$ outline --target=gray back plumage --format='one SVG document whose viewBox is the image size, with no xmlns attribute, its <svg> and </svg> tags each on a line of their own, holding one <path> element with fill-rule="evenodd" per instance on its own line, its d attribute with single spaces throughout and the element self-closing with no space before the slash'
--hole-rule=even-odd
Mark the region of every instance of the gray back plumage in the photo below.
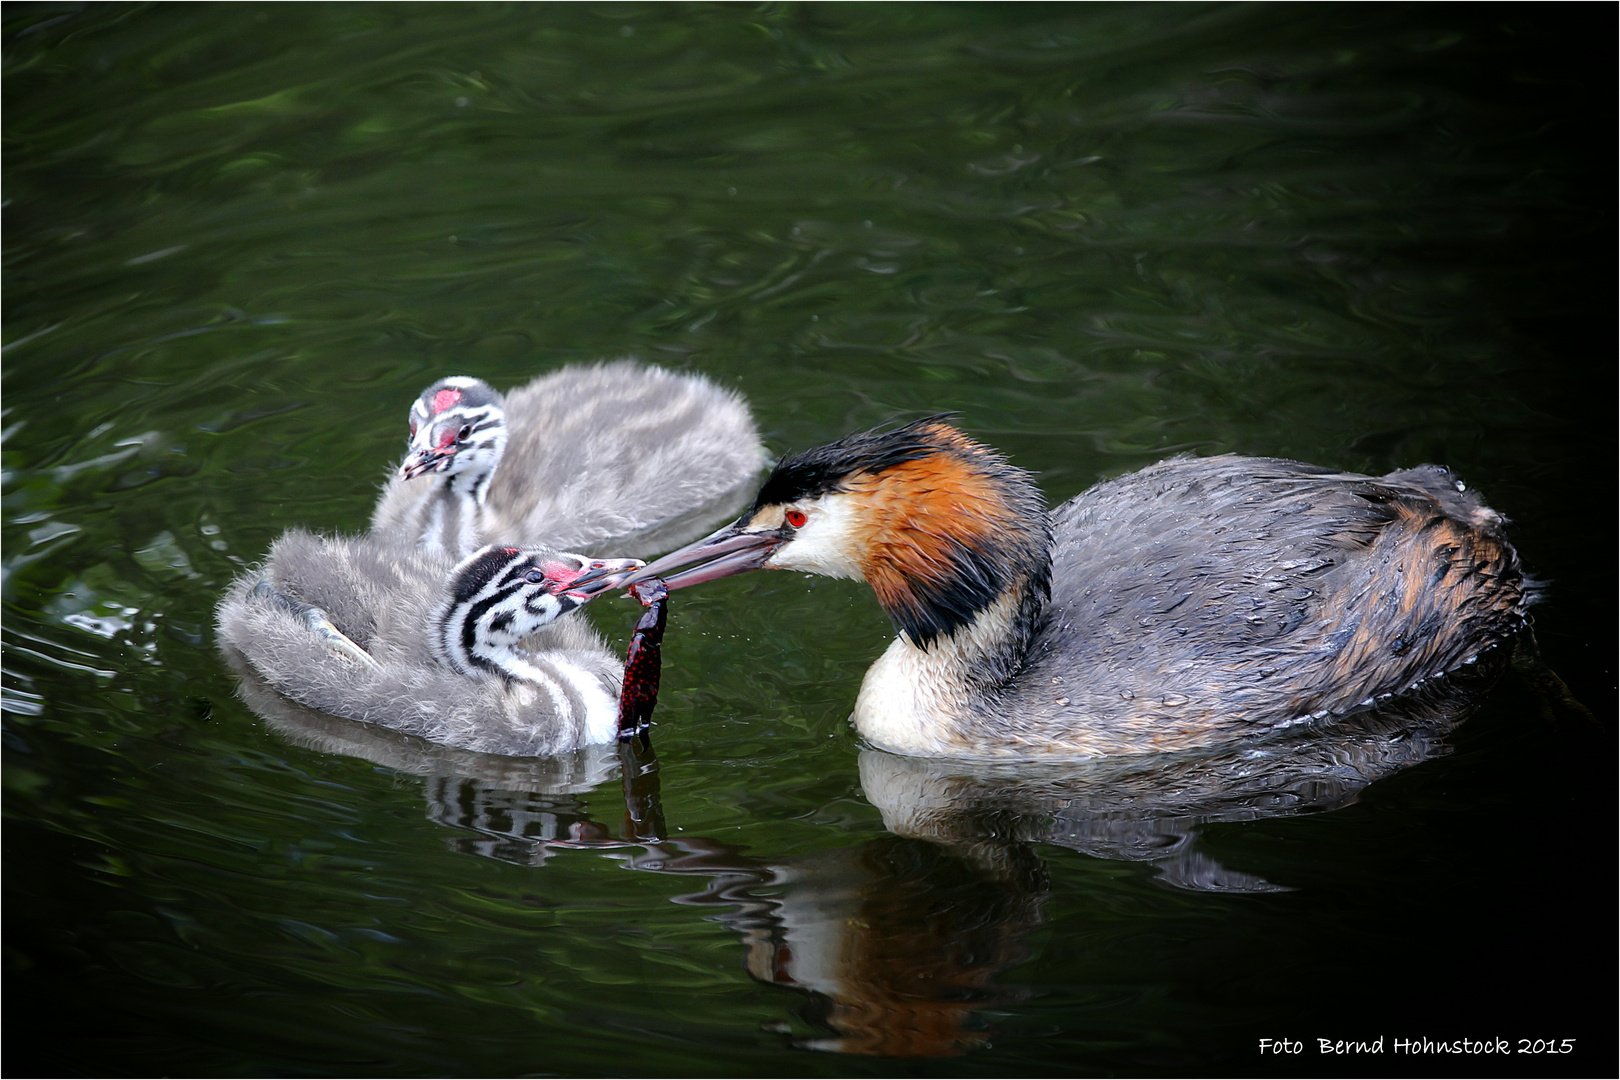
<svg viewBox="0 0 1620 1080">
<path fill-rule="evenodd" d="M 611 542 L 617 554 L 635 556 L 697 536 L 708 523 L 739 510 L 766 458 L 748 408 L 740 396 L 696 375 L 676 373 L 626 360 L 585 367 L 569 367 L 538 378 L 504 396 L 509 440 L 480 514 L 479 542 L 589 550 Z M 405 481 L 395 476 L 388 481 L 371 520 L 374 533 L 419 537 L 432 512 L 438 476 Z"/>
<path fill-rule="evenodd" d="M 1426 466 L 1373 479 L 1277 459 L 1228 457 L 1176 458 L 1096 486 L 1055 510 L 1050 602 L 1043 612 L 1026 665 L 1001 702 L 1013 736 L 1085 727 L 1125 748 L 1164 749 L 1207 742 L 1210 729 L 1253 735 L 1361 708 L 1463 666 L 1522 628 L 1530 593 L 1497 515 L 1438 467 Z"/>
<path fill-rule="evenodd" d="M 584 741 L 585 705 L 577 686 L 582 671 L 616 699 L 623 669 L 594 631 L 578 615 L 565 616 L 530 638 L 533 664 L 549 678 L 538 684 L 517 683 L 488 672 L 456 673 L 434 657 L 429 642 L 434 611 L 446 602 L 454 559 L 374 536 L 326 538 L 295 528 L 276 541 L 260 573 L 245 573 L 232 584 L 216 609 L 219 639 L 276 691 L 303 705 L 335 715 L 376 724 L 442 744 L 480 752 L 523 756 L 552 754 L 579 746 Z M 253 588 L 262 575 L 285 597 L 325 609 L 335 626 L 378 660 L 373 670 L 333 654 L 295 612 Z"/>
</svg>

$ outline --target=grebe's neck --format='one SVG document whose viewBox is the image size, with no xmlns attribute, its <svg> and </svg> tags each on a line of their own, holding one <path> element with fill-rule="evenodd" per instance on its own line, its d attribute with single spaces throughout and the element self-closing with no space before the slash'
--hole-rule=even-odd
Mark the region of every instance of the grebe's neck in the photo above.
<svg viewBox="0 0 1620 1080">
<path fill-rule="evenodd" d="M 1007 464 L 1000 455 L 950 429 L 930 432 L 937 444 L 932 453 L 847 482 L 847 493 L 836 497 L 856 509 L 858 543 L 853 545 L 860 574 L 869 582 L 900 636 L 884 658 L 915 672 L 918 693 L 955 697 L 991 696 L 1021 671 L 1050 592 L 1052 529 L 1043 499 L 1028 474 Z"/>
<path fill-rule="evenodd" d="M 446 492 L 475 507 L 483 507 L 504 447 L 503 443 L 496 443 L 492 451 L 486 452 L 474 467 L 448 473 L 443 477 L 443 487 Z"/>
<path fill-rule="evenodd" d="M 454 557 L 465 557 L 481 545 L 481 517 L 484 493 L 488 489 L 488 476 L 480 487 L 468 482 L 468 474 L 449 474 L 435 479 L 435 489 L 423 502 L 421 515 L 420 548 L 429 551 L 443 551 Z"/>
<path fill-rule="evenodd" d="M 876 747 L 899 753 L 948 756 L 972 749 L 979 718 L 997 710 L 1001 697 L 1028 660 L 1036 625 L 1048 597 L 1045 578 L 1036 583 L 1027 580 L 993 600 L 952 631 L 920 644 L 904 629 L 865 674 L 853 717 L 859 733 Z"/>
<path fill-rule="evenodd" d="M 961 437 L 944 436 L 939 453 L 889 469 L 873 479 L 864 499 L 869 518 L 885 523 L 865 546 L 862 570 L 900 634 L 864 677 L 854 716 L 858 731 L 874 745 L 901 753 L 947 755 L 969 750 L 980 718 L 998 711 L 999 701 L 1026 664 L 1040 617 L 1050 596 L 1051 528 L 1043 499 L 1028 474 L 1007 464 L 997 453 Z M 850 486 L 859 498 L 865 485 L 859 479 Z M 896 496 L 892 510 L 885 504 L 884 493 Z"/>
<path fill-rule="evenodd" d="M 422 536 L 422 546 L 430 550 L 440 548 L 458 557 L 470 554 L 482 544 L 480 522 L 485 501 L 505 448 L 504 419 L 497 414 L 495 420 L 500 426 L 487 436 L 482 446 L 460 452 L 450 469 L 434 478 L 436 489 L 430 502 Z"/>
</svg>

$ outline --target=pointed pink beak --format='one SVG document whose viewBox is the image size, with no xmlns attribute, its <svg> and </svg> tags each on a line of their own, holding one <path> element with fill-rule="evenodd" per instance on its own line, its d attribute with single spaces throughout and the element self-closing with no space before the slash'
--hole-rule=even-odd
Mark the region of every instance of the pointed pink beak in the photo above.
<svg viewBox="0 0 1620 1080">
<path fill-rule="evenodd" d="M 763 567 L 770 554 L 788 538 L 780 531 L 743 531 L 734 523 L 700 540 L 667 555 L 615 582 L 612 588 L 626 587 L 651 578 L 662 578 L 669 589 L 674 590 Z M 700 564 L 679 573 L 669 573 L 694 563 Z"/>
<path fill-rule="evenodd" d="M 425 474 L 444 470 L 454 456 L 454 449 L 449 453 L 442 453 L 426 448 L 419 448 L 412 451 L 400 467 L 400 475 L 403 480 L 410 480 Z"/>
<path fill-rule="evenodd" d="M 605 592 L 612 591 L 624 585 L 624 580 L 631 572 L 641 570 L 645 565 L 641 559 L 592 559 L 588 561 L 580 576 L 565 584 L 561 594 L 583 603 Z"/>
</svg>

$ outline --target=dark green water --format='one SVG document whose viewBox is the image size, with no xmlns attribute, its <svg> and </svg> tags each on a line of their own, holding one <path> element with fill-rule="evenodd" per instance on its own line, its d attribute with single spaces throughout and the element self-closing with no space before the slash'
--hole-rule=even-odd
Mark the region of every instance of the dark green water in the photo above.
<svg viewBox="0 0 1620 1080">
<path fill-rule="evenodd" d="M 100 1075 L 900 1075 L 1604 1074 L 1614 1068 L 1613 9 L 1492 6 L 361 6 L 7 5 L 4 15 L 4 511 L 6 1072 Z M 747 394 L 773 453 L 802 448 L 899 415 L 945 410 L 1037 474 L 1052 500 L 1176 451 L 1257 453 L 1373 472 L 1441 460 L 1512 517 L 1522 558 L 1551 585 L 1535 626 L 1545 660 L 1598 715 L 1589 723 L 1539 681 L 1512 670 L 1448 741 L 1307 797 L 1230 801 L 1224 764 L 1062 779 L 1105 808 L 1148 790 L 1149 812 L 1066 817 L 1022 803 L 974 808 L 929 840 L 897 823 L 892 781 L 907 764 L 864 754 L 845 723 L 863 670 L 890 635 L 871 594 L 851 583 L 758 574 L 680 595 L 673 617 L 657 736 L 668 844 L 623 845 L 621 786 L 610 768 L 578 781 L 387 742 L 324 753 L 251 712 L 213 645 L 212 607 L 223 586 L 289 525 L 357 530 L 402 439 L 408 401 L 440 374 L 474 373 L 504 388 L 563 364 L 623 354 L 704 373 Z M 1396 1038 L 1575 1039 L 1568 1055 L 1395 1057 Z M 1314 1040 L 1382 1037 L 1385 1054 L 1325 1058 Z M 631 613 L 600 603 L 591 616 L 622 643 Z M 1298 1056 L 1260 1057 L 1260 1037 L 1303 1039 Z"/>
</svg>

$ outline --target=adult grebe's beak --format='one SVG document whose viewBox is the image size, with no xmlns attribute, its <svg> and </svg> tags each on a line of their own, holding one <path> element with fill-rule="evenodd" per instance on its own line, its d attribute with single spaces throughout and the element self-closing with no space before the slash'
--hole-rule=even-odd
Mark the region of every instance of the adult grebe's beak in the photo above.
<svg viewBox="0 0 1620 1080">
<path fill-rule="evenodd" d="M 733 523 L 700 540 L 662 557 L 614 583 L 606 588 L 626 587 L 653 577 L 662 578 L 669 589 L 673 590 L 760 568 L 775 549 L 789 537 L 784 530 L 745 531 L 738 523 Z M 679 573 L 670 573 L 693 563 L 700 564 Z"/>
</svg>

